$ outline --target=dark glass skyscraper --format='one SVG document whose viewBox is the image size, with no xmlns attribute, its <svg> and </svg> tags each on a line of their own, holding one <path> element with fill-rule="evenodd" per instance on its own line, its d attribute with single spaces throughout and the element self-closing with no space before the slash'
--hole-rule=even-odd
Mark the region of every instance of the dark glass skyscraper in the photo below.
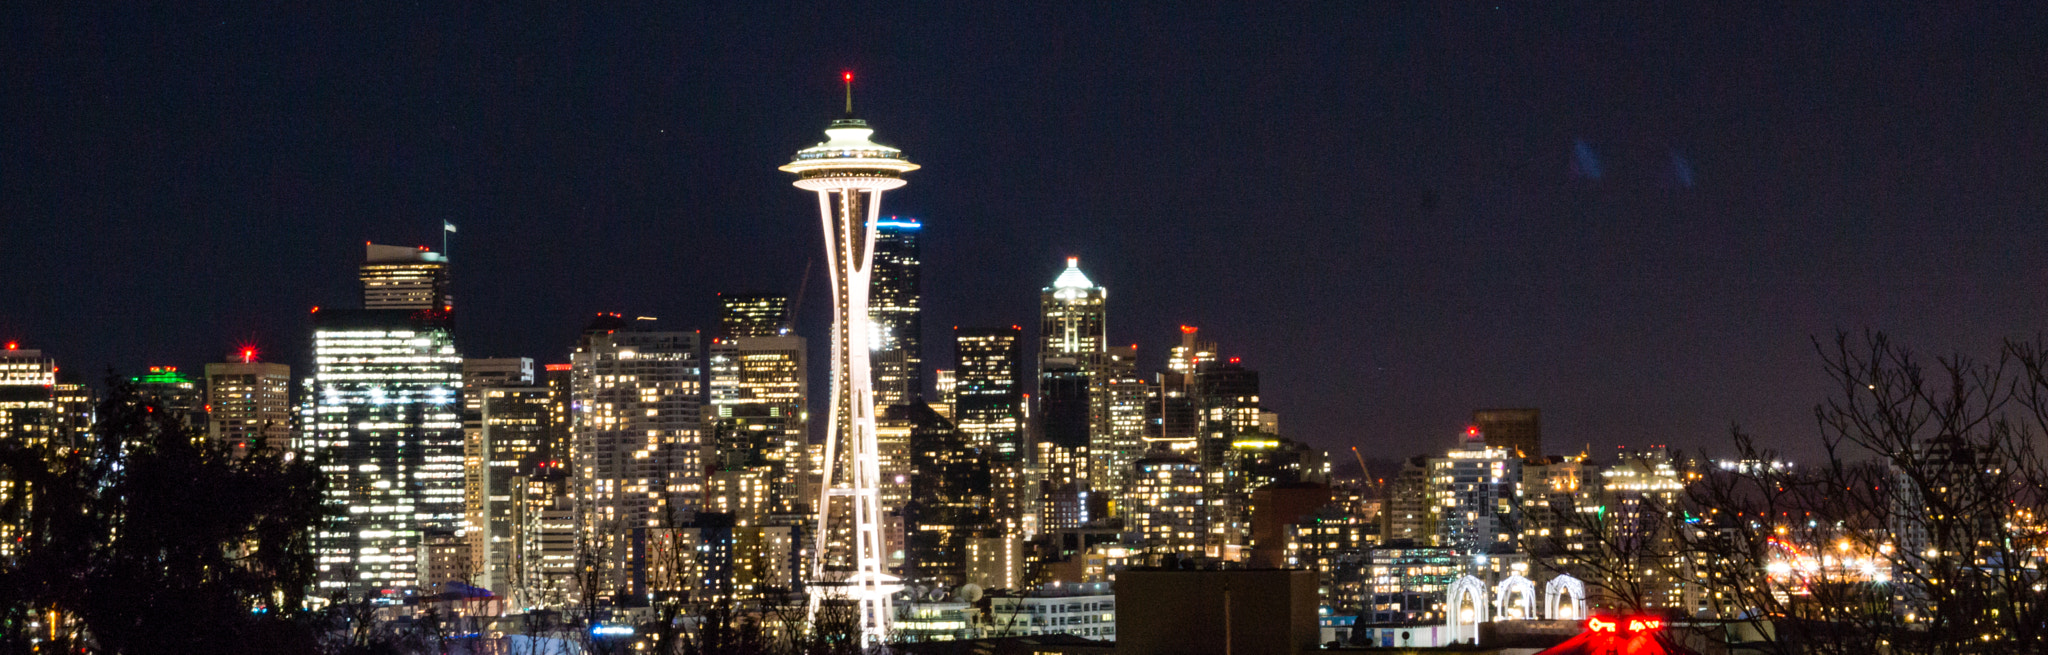
<svg viewBox="0 0 2048 655">
<path fill-rule="evenodd" d="M 720 293 L 720 329 L 717 336 L 721 339 L 731 339 L 747 337 L 779 337 L 789 333 L 789 299 L 786 295 L 770 293 Z"/>
<path fill-rule="evenodd" d="M 974 445 L 989 453 L 993 461 L 1020 461 L 1026 453 L 1023 443 L 1024 423 L 1023 395 L 1020 378 L 1021 350 L 1021 330 L 1014 326 L 1003 328 L 955 328 L 956 359 L 955 384 L 957 426 Z"/>
<path fill-rule="evenodd" d="M 921 344 L 921 278 L 920 243 L 921 224 L 917 220 L 892 216 L 875 222 L 876 232 L 868 315 L 875 331 L 871 341 L 875 403 L 879 407 L 906 404 L 923 397 Z"/>
</svg>

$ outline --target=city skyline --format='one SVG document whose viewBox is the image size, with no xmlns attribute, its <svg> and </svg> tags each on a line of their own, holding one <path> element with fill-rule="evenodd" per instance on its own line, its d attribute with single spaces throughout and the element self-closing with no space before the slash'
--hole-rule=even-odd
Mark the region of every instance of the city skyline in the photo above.
<svg viewBox="0 0 2048 655">
<path fill-rule="evenodd" d="M 412 66 L 418 46 L 375 22 L 339 20 L 335 33 L 282 42 L 318 16 L 224 17 L 230 39 L 91 51 L 54 47 L 48 61 L 75 61 L 102 85 L 43 89 L 31 77 L 9 76 L 5 215 L 63 229 L 24 231 L 5 270 L 28 291 L 0 299 L 0 337 L 42 351 L 88 383 L 109 365 L 128 375 L 162 363 L 191 369 L 251 341 L 272 360 L 306 371 L 307 308 L 348 304 L 355 243 L 435 244 L 442 219 L 463 226 L 452 242 L 458 339 L 466 356 L 558 358 L 587 316 L 603 310 L 658 316 L 678 329 L 712 330 L 716 292 L 760 289 L 795 294 L 816 237 L 785 226 L 809 212 L 764 165 L 835 108 L 833 73 L 852 67 L 868 82 L 862 101 L 902 147 L 929 154 L 933 173 L 891 200 L 892 212 L 925 223 L 927 369 L 944 367 L 944 326 L 1029 324 L 1036 291 L 1073 255 L 1118 298 L 1117 341 L 1140 343 L 1141 370 L 1155 369 L 1179 324 L 1196 325 L 1259 371 L 1292 435 L 1334 452 L 1450 435 L 1476 407 L 1543 407 L 1553 453 L 1626 444 L 1719 445 L 1732 422 L 1786 443 L 1809 443 L 1812 406 L 1827 390 L 1808 339 L 1840 329 L 1887 329 L 1931 352 L 1985 352 L 2048 321 L 2043 309 L 2041 161 L 2021 145 L 2040 141 L 2041 94 L 2026 94 L 2021 62 L 2041 59 L 2024 17 L 1837 10 L 1669 13 L 1623 30 L 1601 15 L 1460 7 L 1439 18 L 1371 8 L 1340 17 L 1220 9 L 1170 16 L 1141 7 L 1095 9 L 1102 27 L 1062 32 L 1068 44 L 1006 44 L 981 63 L 939 60 L 973 46 L 972 29 L 905 46 L 932 19 L 990 28 L 989 22 L 941 8 L 901 8 L 859 28 L 873 45 L 840 46 L 823 26 L 739 17 L 731 32 L 692 41 L 688 7 L 628 20 L 578 9 L 495 25 L 493 37 L 568 19 L 629 45 L 576 59 L 580 42 L 557 36 L 532 44 L 537 59 L 619 74 L 620 86 L 594 88 L 551 74 L 520 88 L 498 73 L 472 84 L 449 81 L 503 46 L 462 40 Z M 244 120 L 178 119 L 199 140 L 143 130 L 157 105 Z M 113 14 L 101 26 L 118 36 L 155 30 L 154 18 Z M 816 271 L 799 330 L 821 334 Z M 1214 100 L 1160 105 L 1121 88 Z M 762 55 L 768 44 L 824 54 L 800 61 Z M 420 8 L 417 19 L 462 24 L 477 17 Z M 1118 49 L 1111 27 L 1141 33 L 1136 50 Z M 342 54 L 298 74 L 292 66 L 329 50 Z M 194 9 L 173 36 L 217 18 Z M 1145 53 L 1110 63 L 1078 52 Z M 346 101 L 302 92 L 310 78 Z M 1153 115 L 1136 127 L 1094 117 Z M 570 111 L 528 97 L 564 97 Z"/>
</svg>

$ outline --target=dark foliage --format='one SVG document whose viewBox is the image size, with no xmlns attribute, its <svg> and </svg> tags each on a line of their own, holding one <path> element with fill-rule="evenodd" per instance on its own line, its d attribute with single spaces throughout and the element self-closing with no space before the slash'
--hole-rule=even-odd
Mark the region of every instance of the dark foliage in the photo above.
<svg viewBox="0 0 2048 655">
<path fill-rule="evenodd" d="M 315 652 L 315 622 L 304 613 L 315 570 L 309 532 L 321 517 L 322 476 L 313 464 L 280 448 L 260 447 L 238 457 L 124 383 L 113 379 L 88 443 L 43 446 L 0 442 L 0 479 L 12 481 L 14 491 L 0 508 L 19 539 L 0 571 L 0 649 L 21 653 L 37 646 L 95 653 Z"/>
</svg>

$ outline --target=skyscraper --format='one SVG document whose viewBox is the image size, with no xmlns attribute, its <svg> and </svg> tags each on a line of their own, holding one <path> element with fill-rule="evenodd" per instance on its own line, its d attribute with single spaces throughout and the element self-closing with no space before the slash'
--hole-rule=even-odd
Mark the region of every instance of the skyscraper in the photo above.
<svg viewBox="0 0 2048 655">
<path fill-rule="evenodd" d="M 1534 458 L 1543 456 L 1539 408 L 1503 408 L 1499 409 L 1481 409 L 1473 411 L 1473 423 L 1485 436 L 1487 445 L 1505 449 L 1519 457 Z"/>
<path fill-rule="evenodd" d="M 878 645 L 887 637 L 895 578 L 884 571 L 885 559 L 892 550 L 885 540 L 880 507 L 880 470 L 870 366 L 871 344 L 869 298 L 873 275 L 873 252 L 882 193 L 905 185 L 901 174 L 919 168 L 905 159 L 900 150 L 875 143 L 866 122 L 852 117 L 851 76 L 848 72 L 847 118 L 836 120 L 826 129 L 827 141 L 801 151 L 780 169 L 798 175 L 797 187 L 817 194 L 827 245 L 827 260 L 834 300 L 831 412 L 834 422 L 827 434 L 824 491 L 820 500 L 817 551 L 820 573 L 831 555 L 825 551 L 835 509 L 829 499 L 836 495 L 849 500 L 854 536 L 849 571 L 842 577 L 845 595 L 858 600 L 863 646 Z M 844 471 L 844 482 L 833 482 Z M 812 578 L 824 583 L 823 574 Z"/>
<path fill-rule="evenodd" d="M 809 499 L 797 497 L 798 477 L 803 471 L 803 445 L 808 442 L 807 405 L 807 346 L 804 338 L 792 336 L 743 336 L 716 339 L 708 349 L 710 402 L 706 417 L 716 458 L 709 465 L 722 472 L 756 471 L 761 483 L 767 485 L 766 511 L 789 512 L 809 505 Z"/>
<path fill-rule="evenodd" d="M 752 337 L 773 337 L 784 336 L 789 333 L 790 310 L 788 297 L 782 294 L 768 293 L 720 293 L 720 328 L 717 339 L 726 339 Z"/>
<path fill-rule="evenodd" d="M 1024 398 L 1021 386 L 1021 329 L 1013 326 L 1004 328 L 955 328 L 956 366 L 953 370 L 956 423 L 973 445 L 982 449 L 996 462 L 1021 461 L 1028 455 L 1024 445 Z"/>
<path fill-rule="evenodd" d="M 1041 298 L 1041 359 L 1071 358 L 1084 359 L 1106 351 L 1106 325 L 1105 290 L 1095 284 L 1079 269 L 1077 257 L 1068 257 L 1065 268 L 1049 287 L 1043 288 Z"/>
<path fill-rule="evenodd" d="M 366 242 L 366 259 L 360 270 L 360 278 L 363 285 L 363 307 L 372 310 L 432 310 L 444 312 L 452 311 L 452 294 L 450 290 L 448 260 L 441 254 L 427 250 L 424 246 L 417 248 L 381 245 Z"/>
<path fill-rule="evenodd" d="M 285 448 L 291 431 L 290 368 L 286 364 L 255 361 L 255 349 L 245 348 L 237 361 L 209 363 L 205 366 L 206 402 L 209 437 L 241 453 L 261 441 L 272 448 Z"/>
<path fill-rule="evenodd" d="M 906 404 L 923 397 L 921 342 L 921 274 L 920 247 L 921 223 L 916 219 L 892 216 L 875 221 L 875 243 L 869 317 L 874 327 L 873 356 L 874 391 L 878 408 Z"/>
<path fill-rule="evenodd" d="M 1466 554 L 1509 552 L 1516 546 L 1512 529 L 1520 524 L 1521 498 L 1517 492 L 1521 479 L 1521 459 L 1506 449 L 1489 445 L 1481 430 L 1474 425 L 1463 434 L 1458 448 L 1429 461 L 1429 506 L 1436 528 L 1436 545 L 1455 548 Z"/>
<path fill-rule="evenodd" d="M 468 390 L 479 398 L 478 432 L 465 443 L 466 480 L 465 491 L 471 579 L 467 583 L 505 597 L 513 593 L 516 563 L 514 481 L 540 467 L 549 429 L 549 389 L 531 383 L 530 378 L 499 386 L 489 386 Z"/>
<path fill-rule="evenodd" d="M 315 312 L 312 417 L 300 445 L 325 459 L 321 469 L 329 477 L 328 502 L 335 512 L 315 534 L 321 592 L 370 593 L 399 592 L 427 585 L 424 547 L 430 533 L 459 529 L 463 515 L 463 472 L 459 390 L 461 364 L 443 311 L 381 310 L 328 310 Z"/>
<path fill-rule="evenodd" d="M 585 331 L 572 356 L 573 460 L 582 535 L 599 556 L 603 589 L 642 593 L 647 554 L 635 550 L 648 529 L 666 527 L 681 520 L 680 512 L 700 507 L 704 486 L 701 430 L 702 368 L 698 332 L 660 330 L 650 318 L 627 321 L 616 314 L 600 315 Z"/>
<path fill-rule="evenodd" d="M 205 412 L 205 391 L 202 381 L 180 371 L 174 366 L 150 366 L 146 374 L 130 377 L 129 381 L 139 394 L 156 402 L 162 406 L 188 428 L 204 428 L 207 423 Z"/>
<path fill-rule="evenodd" d="M 55 460 L 84 445 L 91 422 L 90 407 L 78 407 L 78 400 L 90 398 L 81 385 L 56 384 L 57 366 L 39 350 L 21 348 L 10 341 L 0 353 L 0 441 L 41 450 L 45 457 Z M 16 499 L 22 491 L 21 482 L 0 473 L 0 524 L 0 559 L 14 555 L 21 524 L 28 519 L 26 507 Z"/>
<path fill-rule="evenodd" d="M 1085 448 L 1089 443 L 1098 408 L 1091 403 L 1091 386 L 1108 377 L 1103 370 L 1106 359 L 1104 290 L 1093 283 L 1078 267 L 1078 258 L 1068 257 L 1066 269 L 1041 294 L 1041 329 L 1038 367 L 1039 421 L 1043 438 L 1067 448 Z"/>
<path fill-rule="evenodd" d="M 905 547 L 907 563 L 918 579 L 952 585 L 966 582 L 967 549 L 970 538 L 988 535 L 991 529 L 989 468 L 980 450 L 971 446 L 967 438 L 949 421 L 921 403 L 890 408 L 891 416 L 913 424 L 910 436 L 910 456 L 914 472 L 909 482 L 911 500 L 906 512 L 908 538 Z"/>
</svg>

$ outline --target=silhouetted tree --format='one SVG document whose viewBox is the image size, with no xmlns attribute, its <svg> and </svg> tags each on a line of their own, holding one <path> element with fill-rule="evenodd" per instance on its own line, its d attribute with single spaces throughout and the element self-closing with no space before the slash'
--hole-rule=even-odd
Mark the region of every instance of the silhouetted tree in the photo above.
<svg viewBox="0 0 2048 655">
<path fill-rule="evenodd" d="M 66 650 L 103 653 L 314 652 L 316 623 L 304 614 L 315 570 L 309 532 L 322 516 L 323 477 L 311 463 L 283 449 L 259 448 L 239 458 L 124 382 L 112 378 L 91 438 L 85 445 L 0 443 L 0 477 L 15 483 L 0 511 L 20 538 L 0 572 L 0 647 L 19 653 L 37 638 Z"/>
</svg>

